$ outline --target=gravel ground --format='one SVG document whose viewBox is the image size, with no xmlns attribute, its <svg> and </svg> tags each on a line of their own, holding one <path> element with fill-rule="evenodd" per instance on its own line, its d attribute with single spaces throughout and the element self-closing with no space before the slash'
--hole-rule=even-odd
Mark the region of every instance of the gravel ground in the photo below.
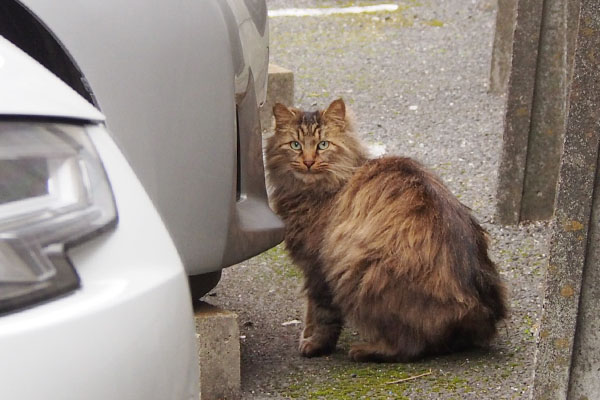
<svg viewBox="0 0 600 400">
<path fill-rule="evenodd" d="M 279 17 L 270 19 L 271 61 L 295 72 L 296 106 L 307 108 L 323 107 L 336 97 L 343 97 L 355 113 L 362 138 L 370 144 L 384 146 L 388 154 L 406 155 L 420 160 L 437 172 L 460 199 L 471 208 L 492 236 L 491 257 L 497 262 L 509 289 L 511 316 L 500 328 L 500 334 L 489 350 L 467 352 L 405 364 L 358 364 L 349 361 L 346 354 L 357 334 L 350 328 L 344 329 L 337 352 L 328 357 L 307 360 L 298 355 L 296 345 L 302 326 L 303 304 L 298 292 L 302 278 L 280 246 L 248 261 L 225 270 L 220 284 L 207 298 L 207 302 L 238 312 L 242 339 L 242 387 L 244 399 L 282 398 L 329 399 L 520 399 L 529 397 L 536 332 L 541 304 L 542 281 L 546 262 L 547 224 L 540 223 L 511 227 L 499 226 L 493 219 L 495 190 L 502 135 L 503 98 L 488 94 L 487 90 L 495 14 L 495 0 L 403 0 L 398 11 L 370 14 L 309 17 Z M 268 8 L 348 6 L 352 3 L 326 0 L 268 0 Z M 416 378 L 396 383 L 390 382 L 409 377 Z M 362 0 L 359 5 L 376 3 Z"/>
</svg>

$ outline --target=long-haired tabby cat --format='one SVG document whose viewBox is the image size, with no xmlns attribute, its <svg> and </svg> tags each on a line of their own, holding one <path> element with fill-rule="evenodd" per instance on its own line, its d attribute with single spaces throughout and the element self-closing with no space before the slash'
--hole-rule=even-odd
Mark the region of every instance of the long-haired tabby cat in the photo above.
<svg viewBox="0 0 600 400">
<path fill-rule="evenodd" d="M 349 355 L 356 361 L 408 361 L 430 354 L 442 353 L 488 343 L 496 332 L 496 323 L 506 316 L 504 288 L 495 266 L 488 256 L 487 234 L 466 207 L 455 198 L 439 179 L 417 162 L 409 158 L 391 157 L 370 160 L 355 134 L 343 100 L 337 99 L 324 111 L 308 112 L 278 104 L 274 106 L 275 132 L 267 141 L 266 161 L 274 208 L 286 224 L 285 244 L 292 258 L 305 274 L 304 290 L 307 300 L 305 323 L 299 346 L 301 354 L 308 357 L 331 353 L 335 347 L 344 321 L 352 322 L 366 342 L 352 346 Z"/>
</svg>

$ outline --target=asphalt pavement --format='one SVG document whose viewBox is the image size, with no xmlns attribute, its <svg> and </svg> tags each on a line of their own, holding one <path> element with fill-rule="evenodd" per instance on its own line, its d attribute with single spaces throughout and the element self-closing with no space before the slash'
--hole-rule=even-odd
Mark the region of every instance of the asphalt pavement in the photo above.
<svg viewBox="0 0 600 400">
<path fill-rule="evenodd" d="M 489 350 L 472 351 L 405 364 L 359 364 L 350 361 L 346 355 L 350 344 L 359 338 L 350 326 L 344 330 L 337 351 L 329 357 L 305 359 L 297 353 L 297 340 L 302 328 L 303 304 L 299 292 L 301 277 L 280 246 L 250 260 L 225 270 L 221 282 L 206 299 L 210 303 L 239 313 L 242 350 L 242 387 L 244 399 L 283 398 L 321 399 L 528 399 L 541 301 L 542 282 L 547 260 L 547 223 L 534 223 L 513 227 L 500 226 L 493 219 L 496 178 L 501 147 L 504 97 L 487 93 L 495 16 L 495 0 L 406 0 L 392 3 L 400 5 L 397 10 L 372 13 L 269 18 L 271 62 L 292 70 L 295 75 L 295 106 L 307 109 L 323 107 L 336 98 L 343 97 L 355 113 L 360 135 L 367 143 L 383 152 L 416 158 L 438 173 L 449 187 L 474 213 L 492 236 L 491 252 L 509 289 L 511 315 L 500 327 L 500 334 Z M 269 9 L 364 6 L 383 3 L 370 1 L 267 0 Z"/>
</svg>

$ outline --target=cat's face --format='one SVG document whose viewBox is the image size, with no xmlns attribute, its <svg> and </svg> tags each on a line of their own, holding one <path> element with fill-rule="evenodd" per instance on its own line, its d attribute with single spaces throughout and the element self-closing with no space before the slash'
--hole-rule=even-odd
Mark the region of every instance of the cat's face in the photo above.
<svg viewBox="0 0 600 400">
<path fill-rule="evenodd" d="M 267 147 L 267 165 L 270 175 L 286 176 L 300 181 L 306 184 L 332 184 L 349 178 L 355 168 L 364 161 L 364 152 L 360 144 L 350 130 L 344 102 L 340 99 L 335 101 L 324 111 L 307 112 L 292 108 L 288 108 L 280 104 L 275 104 L 274 113 L 276 122 L 274 135 L 269 139 Z"/>
</svg>

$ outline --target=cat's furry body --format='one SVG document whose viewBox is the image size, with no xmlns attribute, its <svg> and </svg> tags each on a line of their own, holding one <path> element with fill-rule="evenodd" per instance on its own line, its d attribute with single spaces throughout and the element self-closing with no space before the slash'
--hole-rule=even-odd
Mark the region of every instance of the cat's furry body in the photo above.
<svg viewBox="0 0 600 400">
<path fill-rule="evenodd" d="M 275 105 L 276 131 L 267 143 L 267 164 L 274 208 L 286 224 L 285 243 L 293 260 L 304 272 L 307 307 L 304 330 L 300 342 L 300 352 L 306 356 L 325 354 L 334 350 L 344 320 L 350 321 L 359 331 L 366 343 L 353 346 L 349 354 L 356 361 L 409 361 L 427 354 L 446 352 L 488 343 L 496 332 L 496 323 L 506 316 L 504 289 L 494 264 L 487 256 L 487 235 L 463 204 L 455 198 L 440 180 L 414 160 L 397 157 L 368 160 L 364 149 L 355 136 L 342 101 L 337 99 L 324 111 L 310 113 Z"/>
</svg>

